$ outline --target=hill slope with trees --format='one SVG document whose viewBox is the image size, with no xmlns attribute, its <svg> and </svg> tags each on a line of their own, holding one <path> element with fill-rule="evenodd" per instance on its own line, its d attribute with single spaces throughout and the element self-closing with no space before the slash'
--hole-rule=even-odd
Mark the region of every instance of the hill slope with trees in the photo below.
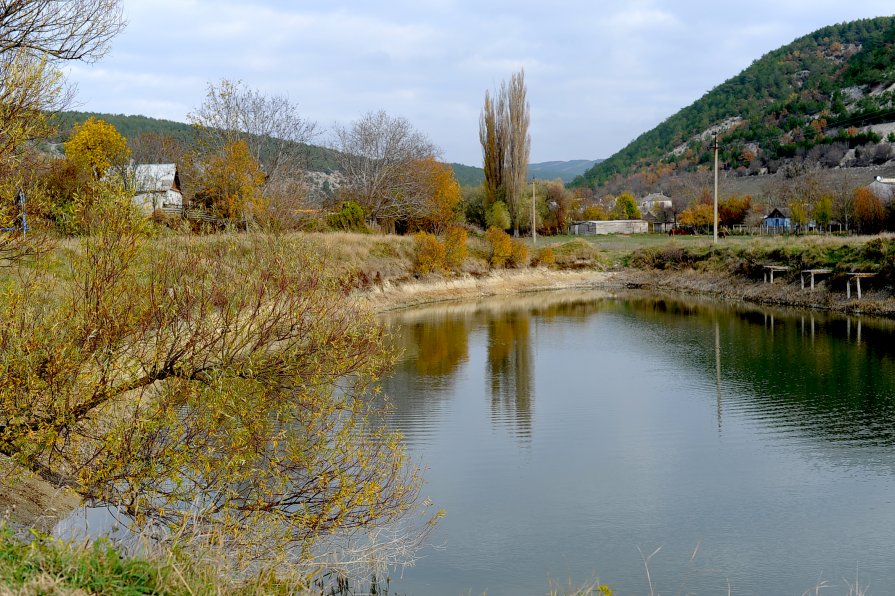
<svg viewBox="0 0 895 596">
<path fill-rule="evenodd" d="M 795 162 L 825 167 L 874 165 L 890 161 L 895 134 L 884 125 L 895 121 L 895 17 L 878 17 L 825 27 L 763 56 L 741 72 L 638 138 L 617 153 L 572 181 L 575 187 L 596 187 L 646 171 L 658 176 L 670 173 L 692 171 L 710 163 L 712 135 L 717 132 L 721 146 L 720 157 L 725 166 L 740 175 L 772 173 Z"/>
</svg>

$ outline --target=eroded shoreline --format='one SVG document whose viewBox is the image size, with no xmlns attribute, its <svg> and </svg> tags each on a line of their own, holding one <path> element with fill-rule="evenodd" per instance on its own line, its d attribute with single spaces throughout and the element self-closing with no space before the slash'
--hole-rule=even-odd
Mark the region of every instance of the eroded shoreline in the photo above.
<svg viewBox="0 0 895 596">
<path fill-rule="evenodd" d="M 365 301 L 377 312 L 385 312 L 436 303 L 478 299 L 494 296 L 574 289 L 590 290 L 594 289 L 611 290 L 634 289 L 659 293 L 706 297 L 729 303 L 745 303 L 827 311 L 835 313 L 895 317 L 895 300 L 885 289 L 872 289 L 865 292 L 862 299 L 848 298 L 844 292 L 830 291 L 823 282 L 814 289 L 802 289 L 800 285 L 783 281 L 772 284 L 751 281 L 731 274 L 693 271 L 651 271 L 628 269 L 613 271 L 559 271 L 537 269 L 533 270 L 507 270 L 480 277 L 466 276 L 459 278 L 433 279 L 401 283 L 386 281 L 381 285 L 359 293 L 359 299 Z"/>
</svg>

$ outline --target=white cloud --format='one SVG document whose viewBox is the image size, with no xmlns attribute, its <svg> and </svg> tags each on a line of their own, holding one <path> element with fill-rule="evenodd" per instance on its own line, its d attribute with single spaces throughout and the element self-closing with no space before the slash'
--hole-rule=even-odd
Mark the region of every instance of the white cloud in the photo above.
<svg viewBox="0 0 895 596">
<path fill-rule="evenodd" d="M 406 117 L 445 149 L 446 159 L 475 164 L 481 158 L 477 138 L 478 115 L 484 93 L 524 66 L 533 110 L 533 157 L 538 160 L 605 157 L 770 50 L 825 25 L 892 12 L 889 2 L 862 0 L 845 3 L 824 0 L 781 3 L 759 0 L 733 18 L 714 1 L 614 0 L 598 3 L 571 0 L 556 0 L 551 4 L 514 0 L 402 0 L 376 4 L 354 0 L 334 0 L 328 3 L 265 0 L 249 3 L 230 0 L 123 0 L 129 25 L 101 64 L 71 66 L 70 78 L 79 85 L 83 108 L 114 112 L 143 111 L 144 115 L 182 119 L 204 99 L 206 82 L 224 78 L 239 79 L 266 92 L 289 95 L 309 117 L 322 123 L 347 122 L 374 108 Z"/>
</svg>

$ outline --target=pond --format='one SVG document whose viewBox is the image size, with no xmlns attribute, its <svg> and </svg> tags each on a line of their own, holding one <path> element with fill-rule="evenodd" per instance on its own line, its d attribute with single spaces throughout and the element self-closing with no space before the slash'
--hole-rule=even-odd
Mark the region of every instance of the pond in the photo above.
<svg viewBox="0 0 895 596">
<path fill-rule="evenodd" d="M 549 582 L 577 585 L 598 578 L 623 594 L 649 594 L 645 557 L 649 557 L 649 576 L 657 593 L 752 594 L 801 594 L 825 581 L 831 587 L 823 593 L 844 594 L 855 580 L 879 594 L 895 587 L 895 327 L 891 321 L 836 317 L 818 313 L 678 301 L 643 295 L 612 296 L 597 292 L 544 294 L 407 311 L 384 317 L 405 355 L 384 387 L 394 406 L 387 423 L 403 432 L 412 457 L 425 468 L 424 494 L 446 511 L 422 560 L 391 584 L 400 594 L 545 594 Z"/>
</svg>

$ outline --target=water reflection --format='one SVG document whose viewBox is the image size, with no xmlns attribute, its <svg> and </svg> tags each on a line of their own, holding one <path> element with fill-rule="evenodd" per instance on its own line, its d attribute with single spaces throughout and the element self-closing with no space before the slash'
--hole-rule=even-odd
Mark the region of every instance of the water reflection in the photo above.
<svg viewBox="0 0 895 596">
<path fill-rule="evenodd" d="M 584 579 L 596 570 L 620 593 L 645 593 L 643 567 L 635 548 L 665 546 L 654 570 L 667 585 L 683 585 L 682 593 L 722 593 L 730 580 L 734 593 L 802 593 L 817 577 L 842 578 L 857 564 L 876 585 L 895 585 L 895 572 L 888 557 L 895 529 L 891 508 L 895 473 L 895 322 L 820 313 L 670 299 L 627 291 L 616 296 L 596 293 L 549 294 L 396 313 L 385 318 L 406 355 L 384 386 L 396 405 L 389 423 L 406 434 L 410 450 L 428 467 L 426 495 L 448 511 L 435 540 L 448 546 L 407 574 L 399 591 L 420 594 L 527 593 L 548 574 Z M 696 543 L 703 545 L 692 576 L 685 565 Z"/>
<path fill-rule="evenodd" d="M 490 387 L 492 419 L 497 422 L 511 421 L 517 435 L 522 438 L 531 438 L 533 377 L 534 369 L 530 338 L 530 315 L 524 311 L 513 311 L 508 313 L 495 314 L 487 321 L 487 356 L 488 368 L 487 373 Z"/>
<path fill-rule="evenodd" d="M 532 334 L 536 329 L 582 324 L 600 312 L 624 318 L 629 341 L 641 341 L 641 349 L 673 358 L 680 369 L 703 370 L 714 387 L 718 432 L 722 429 L 723 398 L 730 400 L 728 407 L 784 427 L 839 441 L 858 440 L 895 444 L 895 325 L 892 321 L 836 316 L 822 313 L 712 304 L 628 293 L 612 300 L 606 295 L 580 292 L 425 309 L 386 317 L 405 355 L 395 374 L 385 382 L 386 392 L 395 400 L 397 415 L 412 425 L 441 408 L 441 402 L 452 398 L 458 378 L 462 378 L 471 357 L 470 338 L 483 333 L 484 361 L 492 422 L 523 439 L 531 439 L 535 401 L 535 348 Z"/>
</svg>

